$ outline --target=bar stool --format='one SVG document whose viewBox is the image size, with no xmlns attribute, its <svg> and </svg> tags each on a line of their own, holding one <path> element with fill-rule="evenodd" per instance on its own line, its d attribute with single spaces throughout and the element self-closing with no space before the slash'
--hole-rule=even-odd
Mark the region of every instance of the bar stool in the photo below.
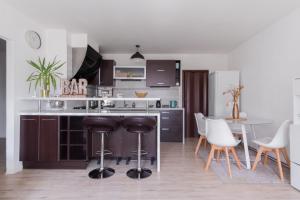
<svg viewBox="0 0 300 200">
<path fill-rule="evenodd" d="M 85 117 L 83 120 L 83 125 L 94 133 L 100 133 L 101 135 L 101 143 L 100 160 L 101 158 L 100 164 L 100 168 L 97 168 L 89 172 L 89 177 L 93 179 L 99 179 L 106 178 L 112 176 L 115 172 L 115 170 L 111 168 L 104 167 L 104 155 L 111 154 L 113 153 L 107 153 L 106 154 L 107 150 L 104 150 L 104 135 L 112 133 L 114 130 L 118 128 L 118 122 L 117 122 L 111 118 L 107 117 Z"/>
<path fill-rule="evenodd" d="M 127 171 L 127 176 L 134 179 L 138 179 L 145 178 L 149 177 L 152 173 L 153 172 L 149 169 L 145 168 L 141 168 L 141 156 L 142 152 L 141 147 L 142 143 L 141 142 L 141 135 L 144 134 L 148 133 L 153 130 L 157 122 L 153 119 L 148 117 L 128 117 L 123 120 L 122 124 L 123 126 L 128 132 L 138 134 L 138 146 L 137 150 L 138 164 L 137 168 L 134 168 Z"/>
</svg>

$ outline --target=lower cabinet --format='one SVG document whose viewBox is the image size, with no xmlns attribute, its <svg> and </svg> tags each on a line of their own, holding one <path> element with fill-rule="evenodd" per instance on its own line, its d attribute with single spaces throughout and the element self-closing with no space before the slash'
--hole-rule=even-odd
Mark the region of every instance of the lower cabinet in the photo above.
<svg viewBox="0 0 300 200">
<path fill-rule="evenodd" d="M 183 110 L 172 110 L 168 109 L 170 110 L 162 110 L 160 111 L 161 119 L 161 123 L 160 127 L 161 131 L 161 142 L 182 142 L 183 140 Z"/>
<path fill-rule="evenodd" d="M 23 167 L 25 168 L 64 169 L 82 169 L 87 168 L 88 160 L 97 157 L 96 153 L 100 148 L 100 137 L 99 133 L 91 133 L 91 131 L 85 130 L 83 124 L 82 125 L 83 116 L 38 116 L 24 115 L 20 117 L 20 161 L 23 161 Z M 113 153 L 112 158 L 127 158 L 132 156 L 132 151 L 137 150 L 137 143 L 138 139 L 137 134 L 127 132 L 121 125 L 119 128 L 112 133 L 105 135 L 105 149 L 111 150 Z M 156 129 L 153 129 L 152 131 L 142 136 L 142 149 L 148 152 L 146 159 L 150 158 L 155 160 L 157 152 L 156 135 Z M 181 141 L 180 135 L 181 131 L 174 128 L 174 131 L 162 133 L 162 141 Z M 169 126 L 169 122 L 164 118 L 168 114 L 164 113 L 162 115 L 162 128 L 163 130 Z M 174 122 L 179 124 L 176 120 L 181 121 L 172 115 L 170 116 L 172 124 Z M 113 117 L 121 124 L 123 117 Z M 174 132 L 178 130 L 178 134 Z"/>
<path fill-rule="evenodd" d="M 50 162 L 56 162 L 59 160 L 58 151 L 58 117 L 56 116 L 40 116 L 39 137 L 38 139 L 39 143 L 38 159 L 39 161 Z"/>
<path fill-rule="evenodd" d="M 20 160 L 23 161 L 35 162 L 38 161 L 38 151 L 39 123 L 39 116 L 21 116 L 20 121 Z"/>
<path fill-rule="evenodd" d="M 87 131 L 83 129 L 83 125 L 82 123 L 83 117 L 77 116 L 64 116 L 60 117 L 60 148 L 59 146 L 60 154 L 60 160 L 63 161 L 87 161 L 88 159 L 88 153 L 87 148 L 88 142 Z"/>
<path fill-rule="evenodd" d="M 23 161 L 23 167 L 26 168 L 86 168 L 87 152 L 87 138 L 82 129 L 76 129 L 76 127 L 81 127 L 77 120 L 72 122 L 72 117 L 66 117 L 66 118 L 55 116 L 21 116 L 20 121 L 20 161 Z M 69 130 L 70 124 L 73 123 L 76 130 Z"/>
</svg>

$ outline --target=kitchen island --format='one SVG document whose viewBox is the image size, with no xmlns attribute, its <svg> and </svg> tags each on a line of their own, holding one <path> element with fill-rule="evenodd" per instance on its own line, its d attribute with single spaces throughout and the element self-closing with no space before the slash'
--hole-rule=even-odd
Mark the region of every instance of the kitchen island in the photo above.
<svg viewBox="0 0 300 200">
<path fill-rule="evenodd" d="M 151 164 L 156 163 L 157 172 L 160 172 L 160 112 L 155 110 L 145 110 L 141 111 L 127 110 L 104 110 L 96 109 L 76 110 L 72 109 L 62 110 L 41 110 L 40 108 L 36 111 L 23 111 L 19 113 L 20 117 L 20 159 L 23 163 L 23 168 L 81 169 L 86 168 L 89 160 L 96 158 L 96 152 L 100 146 L 98 137 L 84 129 L 82 123 L 82 119 L 86 116 L 100 116 L 111 117 L 120 122 L 127 117 L 141 116 L 154 118 L 157 122 L 156 127 L 153 131 L 143 136 L 143 149 L 148 152 L 149 157 L 145 158 L 151 160 Z M 113 151 L 113 155 L 112 159 L 116 159 L 117 165 L 123 160 L 130 161 L 131 150 L 136 150 L 137 135 L 127 132 L 121 125 L 116 131 L 107 138 L 105 145 L 109 150 Z"/>
</svg>

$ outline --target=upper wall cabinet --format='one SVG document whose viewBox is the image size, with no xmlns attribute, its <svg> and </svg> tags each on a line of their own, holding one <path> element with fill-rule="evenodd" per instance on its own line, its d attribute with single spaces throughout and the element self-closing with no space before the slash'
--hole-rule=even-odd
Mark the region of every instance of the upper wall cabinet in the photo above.
<svg viewBox="0 0 300 200">
<path fill-rule="evenodd" d="M 137 80 L 146 79 L 146 67 L 144 66 L 114 66 L 114 79 L 125 80 Z"/>
<path fill-rule="evenodd" d="M 94 78 L 94 79 L 89 82 L 90 85 L 107 86 L 114 86 L 113 69 L 114 71 L 115 61 L 113 60 L 102 60 L 101 63 L 100 69 Z"/>
<path fill-rule="evenodd" d="M 166 87 L 179 86 L 180 84 L 180 61 L 172 60 L 147 60 L 146 65 L 147 68 L 146 73 L 146 86 L 151 87 Z"/>
<path fill-rule="evenodd" d="M 103 60 L 102 63 L 100 70 L 100 86 L 114 86 L 113 71 L 115 65 L 115 61 L 113 60 Z"/>
</svg>

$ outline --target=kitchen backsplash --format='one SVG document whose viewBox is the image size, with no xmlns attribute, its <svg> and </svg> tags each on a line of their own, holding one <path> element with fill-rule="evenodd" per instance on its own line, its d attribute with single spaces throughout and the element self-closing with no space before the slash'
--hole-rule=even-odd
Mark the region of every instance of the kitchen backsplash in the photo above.
<svg viewBox="0 0 300 200">
<path fill-rule="evenodd" d="M 169 105 L 169 100 L 174 100 L 179 101 L 179 87 L 171 87 L 163 88 L 161 87 L 157 88 L 153 87 L 155 88 L 146 87 L 146 82 L 145 80 L 133 81 L 126 81 L 116 80 L 114 89 L 113 94 L 114 92 L 114 97 L 117 97 L 117 94 L 122 94 L 123 97 L 136 97 L 135 95 L 135 91 L 143 91 L 148 92 L 148 93 L 146 97 L 161 98 L 161 104 L 164 105 Z M 128 102 L 128 106 L 131 106 L 130 102 Z M 136 106 L 139 107 L 138 103 Z"/>
</svg>

